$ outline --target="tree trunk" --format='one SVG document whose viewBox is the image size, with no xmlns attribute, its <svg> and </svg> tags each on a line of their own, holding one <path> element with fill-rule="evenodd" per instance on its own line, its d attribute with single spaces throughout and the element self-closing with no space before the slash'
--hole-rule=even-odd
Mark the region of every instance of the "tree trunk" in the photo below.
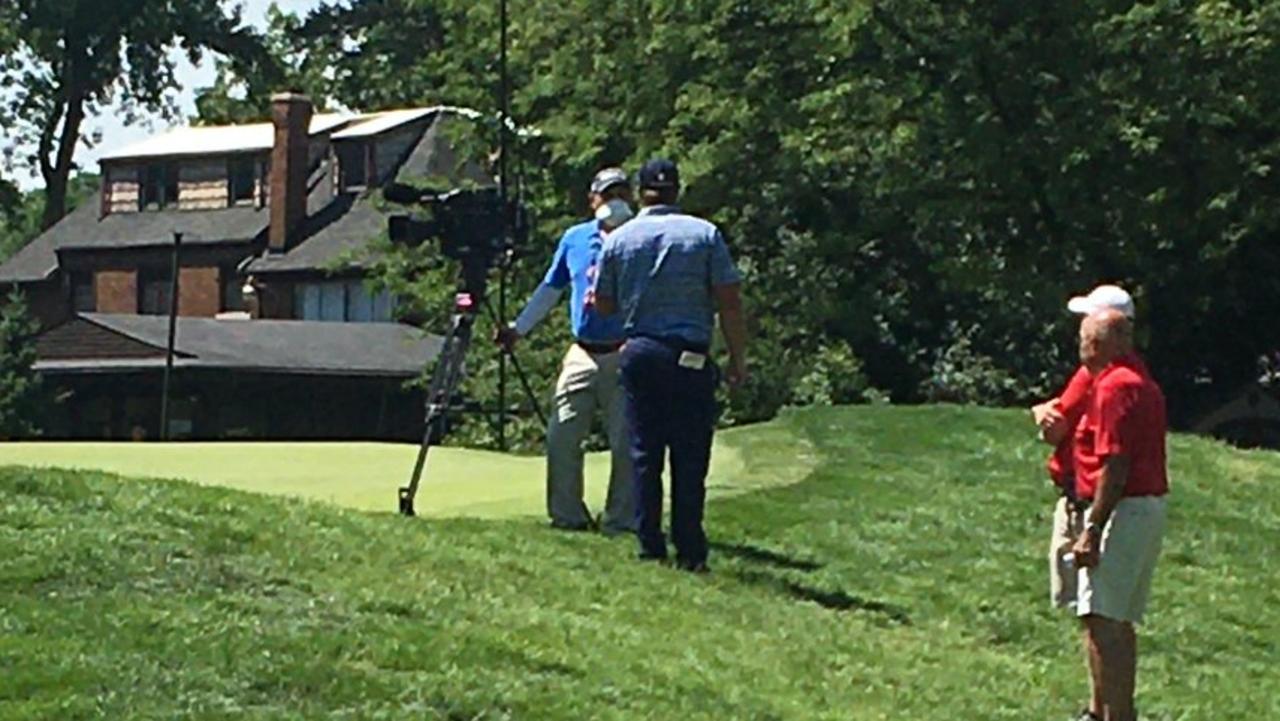
<svg viewBox="0 0 1280 721">
<path fill-rule="evenodd" d="M 82 125 L 85 118 L 85 105 L 87 93 L 87 77 L 90 61 L 86 53 L 84 39 L 77 36 L 64 37 L 65 55 L 60 81 L 62 94 L 42 133 L 39 150 L 39 161 L 46 188 L 46 200 L 41 229 L 49 229 L 66 215 L 67 188 Z M 58 136 L 55 147 L 54 140 L 55 132 Z M 61 127 L 59 132 L 59 115 L 61 115 Z"/>
<path fill-rule="evenodd" d="M 56 152 L 56 161 L 51 164 L 45 163 L 43 175 L 46 185 L 46 201 L 41 228 L 47 229 L 62 219 L 66 213 L 67 189 L 75 151 L 84 117 L 84 97 L 76 86 L 70 89 L 70 95 Z"/>
</svg>

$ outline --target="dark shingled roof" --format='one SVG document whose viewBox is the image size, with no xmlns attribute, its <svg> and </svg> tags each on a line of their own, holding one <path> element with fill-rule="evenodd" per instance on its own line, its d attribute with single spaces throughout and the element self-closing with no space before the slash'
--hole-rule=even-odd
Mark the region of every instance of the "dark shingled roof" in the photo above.
<svg viewBox="0 0 1280 721">
<path fill-rule="evenodd" d="M 0 266 L 0 282 L 32 282 L 47 279 L 58 266 L 57 252 L 61 250 L 139 248 L 171 245 L 174 232 L 183 232 L 183 243 L 190 246 L 251 243 L 266 234 L 270 220 L 269 205 L 260 208 L 251 206 L 202 210 L 168 210 L 109 214 L 102 218 L 97 203 L 87 202 L 37 238 Z M 308 212 L 320 216 L 333 217 L 330 208 L 338 202 L 333 197 L 331 163 L 322 160 L 312 170 L 308 183 Z"/>
<path fill-rule="evenodd" d="M 270 320 L 222 320 L 184 317 L 177 320 L 175 351 L 180 355 L 174 367 L 228 369 L 310 375 L 415 377 L 440 353 L 442 338 L 426 335 L 413 327 L 392 323 L 336 323 Z M 87 373 L 115 370 L 133 370 L 163 367 L 168 335 L 168 316 L 85 313 L 67 324 L 90 324 L 82 332 L 106 330 L 161 351 L 157 356 L 148 358 L 132 353 L 92 358 L 41 358 L 36 365 L 38 372 Z M 48 332 L 68 334 L 66 325 Z"/>
<path fill-rule="evenodd" d="M 0 282 L 35 282 L 48 278 L 58 267 L 57 251 L 65 249 L 109 249 L 170 245 L 174 231 L 182 232 L 187 245 L 253 242 L 268 231 L 270 209 L 249 207 L 210 210 L 156 211 L 111 214 L 101 218 L 98 204 L 90 201 L 59 222 L 0 266 Z M 313 168 L 309 180 L 308 217 L 301 231 L 302 241 L 284 253 L 267 253 L 253 262 L 249 272 L 260 273 L 330 270 L 336 262 L 349 257 L 354 267 L 361 266 L 354 253 L 384 233 L 389 215 L 406 212 L 397 206 L 378 208 L 377 191 L 334 195 L 332 164 L 326 159 Z M 412 146 L 395 174 L 398 182 L 427 179 L 443 185 L 491 185 L 493 181 L 476 162 L 462 162 L 452 140 L 474 120 L 463 114 L 443 108 L 432 115 L 417 143 Z"/>
<path fill-rule="evenodd" d="M 266 254 L 249 265 L 249 272 L 262 274 L 330 269 L 335 262 L 346 259 L 351 267 L 361 267 L 358 251 L 385 234 L 389 216 L 407 212 L 407 208 L 380 203 L 375 192 L 368 191 L 358 195 L 342 195 L 327 207 L 307 219 L 302 231 L 303 240 L 284 254 Z M 462 163 L 450 137 L 461 125 L 474 122 L 450 111 L 437 112 L 399 167 L 395 177 L 396 182 L 428 180 L 453 187 L 464 184 L 491 185 L 493 181 L 476 162 Z"/>
<path fill-rule="evenodd" d="M 244 207 L 197 211 L 156 211 L 110 214 L 102 218 L 97 203 L 87 202 L 30 243 L 0 267 L 0 282 L 26 282 L 44 280 L 58 268 L 57 251 L 67 249 L 110 249 L 171 245 L 174 231 L 184 233 L 184 243 L 191 245 L 251 242 L 268 227 L 269 215 L 267 208 Z"/>
<path fill-rule="evenodd" d="M 361 254 L 357 252 L 385 233 L 390 212 L 377 209 L 374 198 L 368 194 L 342 194 L 325 208 L 305 221 L 301 231 L 303 240 L 284 253 L 268 253 L 252 261 L 248 269 L 251 273 L 266 274 L 281 272 L 336 270 L 335 264 L 344 259 L 343 267 L 361 267 Z"/>
</svg>

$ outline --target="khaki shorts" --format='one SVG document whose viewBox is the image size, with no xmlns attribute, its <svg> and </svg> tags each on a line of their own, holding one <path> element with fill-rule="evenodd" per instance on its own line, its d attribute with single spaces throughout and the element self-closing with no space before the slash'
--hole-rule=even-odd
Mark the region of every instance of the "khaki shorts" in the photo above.
<svg viewBox="0 0 1280 721">
<path fill-rule="evenodd" d="M 1127 497 L 1120 501 L 1102 534 L 1100 564 L 1093 569 L 1081 569 L 1078 573 L 1078 599 L 1076 610 L 1077 616 L 1095 615 L 1118 621 L 1138 623 L 1142 620 L 1150 593 L 1155 567 L 1160 553 L 1166 518 L 1165 497 Z"/>
<path fill-rule="evenodd" d="M 1053 517 L 1053 525 L 1049 550 L 1050 588 L 1050 600 L 1054 607 L 1074 610 L 1077 603 L 1078 591 L 1076 567 L 1065 562 L 1064 557 L 1071 552 L 1072 547 L 1083 529 L 1083 514 L 1074 512 L 1067 497 L 1060 497 L 1055 506 Z"/>
</svg>

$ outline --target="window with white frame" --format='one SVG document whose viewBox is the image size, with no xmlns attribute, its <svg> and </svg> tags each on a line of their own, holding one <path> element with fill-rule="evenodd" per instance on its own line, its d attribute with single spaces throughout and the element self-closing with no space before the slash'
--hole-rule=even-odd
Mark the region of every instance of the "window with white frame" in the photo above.
<svg viewBox="0 0 1280 721">
<path fill-rule="evenodd" d="M 394 318 L 394 299 L 389 291 L 370 292 L 362 280 L 342 280 L 298 284 L 294 288 L 294 317 L 301 320 L 336 322 L 392 322 Z"/>
</svg>

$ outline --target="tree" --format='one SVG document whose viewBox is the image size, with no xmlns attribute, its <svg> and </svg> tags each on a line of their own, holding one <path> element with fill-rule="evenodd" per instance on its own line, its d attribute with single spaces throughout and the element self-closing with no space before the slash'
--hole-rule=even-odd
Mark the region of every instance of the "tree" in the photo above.
<svg viewBox="0 0 1280 721">
<path fill-rule="evenodd" d="M 733 420 L 764 418 L 784 404 L 857 396 L 862 381 L 840 389 L 831 378 L 857 373 L 899 401 L 1021 402 L 1056 390 L 1074 363 L 1073 318 L 1063 309 L 1065 299 L 1102 281 L 1118 281 L 1136 291 L 1150 364 L 1168 392 L 1174 417 L 1185 424 L 1206 404 L 1252 379 L 1258 356 L 1280 348 L 1280 326 L 1257 321 L 1280 314 L 1280 188 L 1274 181 L 1280 150 L 1280 97 L 1270 90 L 1280 73 L 1280 0 L 1238 3 L 1161 0 L 1137 4 L 1088 0 L 1074 3 L 772 0 L 640 1 L 622 4 L 585 0 L 532 0 L 512 4 L 511 67 L 515 116 L 542 133 L 521 143 L 518 158 L 539 232 L 511 281 L 518 299 L 535 286 L 555 236 L 582 213 L 582 187 L 602 164 L 635 167 L 650 155 L 669 154 L 681 162 L 687 208 L 720 224 L 744 269 L 756 357 L 767 358 L 752 385 L 729 400 Z M 298 23 L 280 47 L 326 101 L 358 109 L 460 103 L 491 113 L 497 109 L 497 4 L 452 0 L 354 0 L 327 4 Z M 550 377 L 563 329 L 531 340 L 533 374 Z M 382 277 L 402 295 L 445 292 L 406 277 L 412 264 L 389 262 Z M 490 384 L 491 355 L 471 365 L 477 388 Z M 406 36 L 423 38 L 412 53 Z"/>
<path fill-rule="evenodd" d="M 13 186 L 11 195 L 4 191 L 3 181 L 0 181 L 0 264 L 40 234 L 42 217 L 46 203 L 46 193 L 43 189 L 23 193 Z M 90 174 L 76 174 L 69 179 L 67 194 L 67 212 L 71 212 L 87 199 L 95 197 L 99 188 L 100 177 Z"/>
<path fill-rule="evenodd" d="M 9 292 L 5 303 L 0 306 L 0 439 L 33 435 L 38 433 L 37 418 L 40 412 L 41 383 L 33 368 L 36 360 L 35 337 L 39 326 L 28 316 L 25 300 L 15 288 Z"/>
<path fill-rule="evenodd" d="M 270 121 L 270 105 L 267 99 L 274 93 L 286 88 L 308 94 L 319 112 L 328 111 L 330 91 L 329 66 L 315 49 L 302 50 L 300 37 L 304 29 L 303 21 L 297 15 L 283 11 L 273 4 L 268 9 L 267 26 L 262 38 L 263 50 L 272 62 L 247 65 L 232 58 L 217 58 L 215 82 L 211 86 L 197 89 L 195 123 L 206 125 L 228 125 Z"/>
<path fill-rule="evenodd" d="M 26 161 L 41 174 L 47 193 L 41 227 L 49 227 L 65 215 L 68 180 L 75 168 L 74 157 L 78 144 L 91 141 L 83 134 L 85 120 L 113 101 L 121 101 L 129 115 L 141 108 L 173 114 L 168 92 L 177 87 L 172 50 L 181 49 L 193 63 L 200 61 L 207 50 L 215 51 L 255 73 L 270 66 L 271 56 L 263 51 L 258 34 L 242 25 L 240 7 L 225 8 L 225 0 L 115 0 L 106 4 L 95 0 L 11 0 L 0 5 L 0 25 L 7 29 L 0 37 L 0 82 L 11 90 L 0 107 L 0 127 L 35 153 Z"/>
</svg>

